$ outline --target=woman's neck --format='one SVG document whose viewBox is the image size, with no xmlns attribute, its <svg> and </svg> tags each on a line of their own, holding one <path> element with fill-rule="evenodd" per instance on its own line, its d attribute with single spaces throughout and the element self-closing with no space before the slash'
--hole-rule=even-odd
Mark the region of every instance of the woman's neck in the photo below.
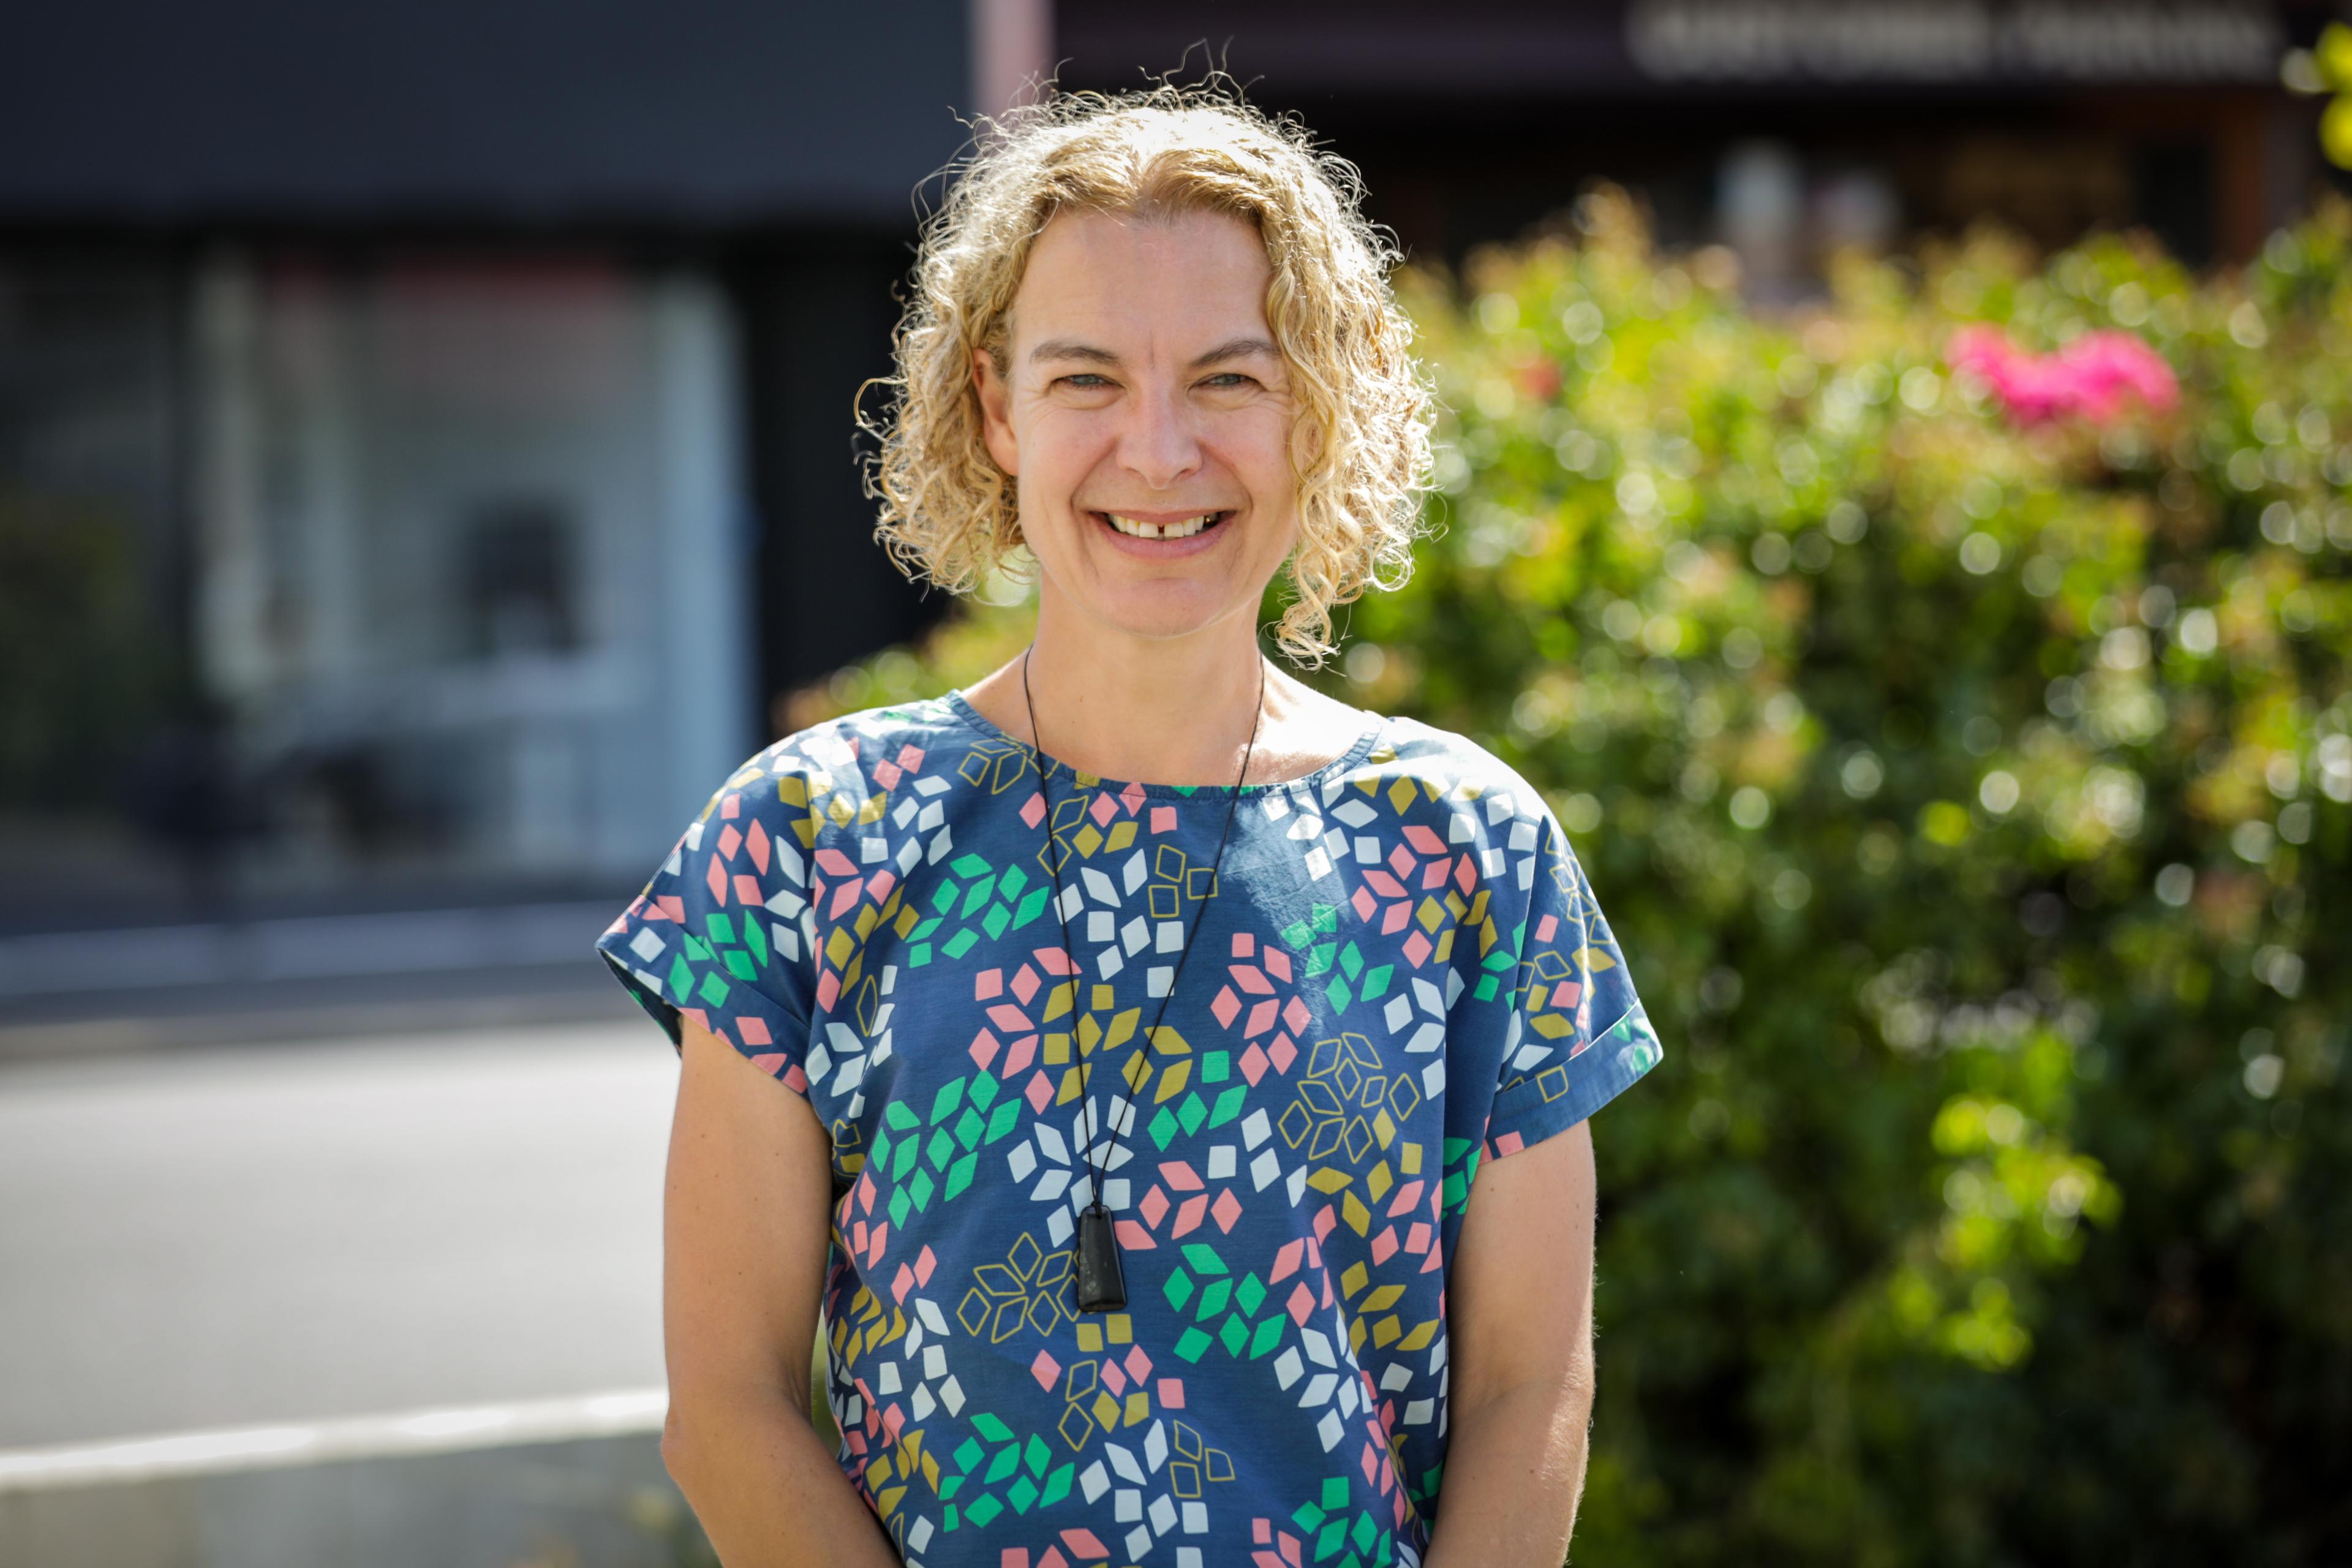
<svg viewBox="0 0 2352 1568">
<path fill-rule="evenodd" d="M 1153 784 L 1232 784 L 1247 745 L 1267 676 L 1249 620 L 1237 616 L 1184 637 L 1147 641 L 1085 625 L 1077 616 L 1057 614 L 1050 595 L 1041 605 L 1036 632 L 1026 658 L 1023 731 L 1034 702 L 1039 748 L 1092 774 Z"/>
<path fill-rule="evenodd" d="M 1106 632 L 1060 613 L 1046 595 L 1031 649 L 966 689 L 964 695 L 991 722 L 1057 759 L 1095 776 L 1162 785 L 1223 787 L 1234 784 L 1257 720 L 1247 783 L 1263 784 L 1301 777 L 1344 754 L 1361 734 L 1365 715 L 1312 689 L 1263 661 L 1250 618 L 1237 616 L 1185 638 L 1143 639 Z M 1263 669 L 1263 713 L 1258 708 Z"/>
</svg>

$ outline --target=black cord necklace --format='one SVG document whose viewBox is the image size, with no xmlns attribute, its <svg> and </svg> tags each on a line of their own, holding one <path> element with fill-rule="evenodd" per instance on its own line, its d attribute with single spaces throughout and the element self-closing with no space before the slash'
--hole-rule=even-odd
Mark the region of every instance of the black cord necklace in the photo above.
<svg viewBox="0 0 2352 1568">
<path fill-rule="evenodd" d="M 1076 1259 L 1072 1272 L 1078 1311 L 1118 1312 L 1126 1304 L 1122 1265 L 1112 1218 L 1102 1199 L 1104 1174 L 1134 1116 L 1134 1102 L 1129 1100 L 1125 1122 L 1110 1129 L 1109 1151 L 1097 1165 L 1088 1139 L 1087 1160 L 1092 1201 L 1078 1214 Z M 1071 988 L 1072 1017 L 1077 1016 L 1079 973 L 1071 947 L 1059 871 L 1066 854 L 1055 837 L 1052 805 L 1028 673 L 1030 650 L 1024 650 L 1022 666 L 1023 689 L 1031 726 L 1031 749 L 1046 806 L 1044 824 L 1055 910 L 1061 924 L 1066 968 L 1065 981 Z M 1211 890 L 1218 888 L 1223 853 L 1254 752 L 1263 711 L 1265 665 L 1260 658 L 1257 703 L 1249 741 L 1233 789 L 1212 869 Z M 1202 897 L 1160 1005 L 1144 1038 L 1144 1054 L 1148 1059 L 1156 1047 L 1160 1027 L 1206 910 L 1208 899 Z M 1080 1049 L 1080 1100 L 1090 1135 L 1098 1132 L 1088 1091 L 1090 1054 Z"/>
</svg>

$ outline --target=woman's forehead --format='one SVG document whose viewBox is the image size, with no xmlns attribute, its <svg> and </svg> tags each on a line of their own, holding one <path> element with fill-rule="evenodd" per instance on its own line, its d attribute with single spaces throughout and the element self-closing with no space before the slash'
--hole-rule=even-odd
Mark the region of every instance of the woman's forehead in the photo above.
<svg viewBox="0 0 2352 1568">
<path fill-rule="evenodd" d="M 1012 314 L 1011 335 L 1022 345 L 1078 334 L 1223 334 L 1265 328 L 1265 298 L 1272 267 L 1255 226 L 1232 214 L 1191 209 L 1164 216 L 1068 211 L 1052 218 L 1032 246 Z"/>
</svg>

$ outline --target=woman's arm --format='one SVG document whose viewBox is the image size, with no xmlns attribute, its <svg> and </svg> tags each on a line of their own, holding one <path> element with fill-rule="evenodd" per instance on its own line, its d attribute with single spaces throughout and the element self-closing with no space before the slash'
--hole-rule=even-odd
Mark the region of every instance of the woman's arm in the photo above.
<svg viewBox="0 0 2352 1568">
<path fill-rule="evenodd" d="M 1478 1168 L 1450 1271 L 1447 1307 L 1451 1378 L 1448 1405 L 1449 1444 L 1426 1568 L 1556 1568 L 1564 1562 L 1584 1479 L 1593 1384 L 1592 1313 L 1595 1178 L 1589 1121 L 1504 1158 L 1488 1158 Z"/>
<path fill-rule="evenodd" d="M 664 1223 L 664 1321 L 670 1401 L 662 1440 L 662 1457 L 728 1568 L 898 1568 L 897 1551 L 811 1425 L 808 1380 L 830 1228 L 830 1136 L 805 1099 L 768 1077 L 726 1043 L 688 1020 L 682 1026 L 682 1074 L 668 1151 Z"/>
</svg>

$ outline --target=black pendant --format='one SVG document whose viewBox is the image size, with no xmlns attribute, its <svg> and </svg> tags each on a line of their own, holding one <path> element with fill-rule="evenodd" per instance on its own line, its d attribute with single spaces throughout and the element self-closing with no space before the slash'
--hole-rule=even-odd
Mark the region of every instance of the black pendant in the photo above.
<svg viewBox="0 0 2352 1568">
<path fill-rule="evenodd" d="M 1119 1245 L 1115 1235 L 1111 1214 L 1097 1200 L 1080 1212 L 1077 1220 L 1077 1249 L 1074 1267 L 1076 1306 L 1082 1312 L 1110 1312 L 1122 1310 L 1127 1306 Z"/>
</svg>

